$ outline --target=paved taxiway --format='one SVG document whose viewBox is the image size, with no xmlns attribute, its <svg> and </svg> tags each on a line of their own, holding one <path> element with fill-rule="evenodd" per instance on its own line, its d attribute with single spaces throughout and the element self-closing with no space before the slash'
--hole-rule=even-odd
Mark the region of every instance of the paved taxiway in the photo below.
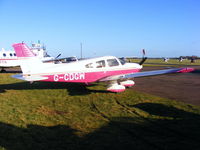
<svg viewBox="0 0 200 150">
<path fill-rule="evenodd" d="M 182 101 L 190 104 L 199 105 L 200 107 L 200 66 L 196 66 L 192 67 L 196 69 L 197 70 L 192 73 L 169 74 L 165 75 L 153 76 L 137 78 L 133 79 L 136 83 L 135 88 L 134 86 L 133 90 L 136 90 L 163 97 L 171 99 L 176 100 Z M 166 67 L 144 67 L 143 71 L 152 70 L 162 69 L 166 69 Z"/>
</svg>

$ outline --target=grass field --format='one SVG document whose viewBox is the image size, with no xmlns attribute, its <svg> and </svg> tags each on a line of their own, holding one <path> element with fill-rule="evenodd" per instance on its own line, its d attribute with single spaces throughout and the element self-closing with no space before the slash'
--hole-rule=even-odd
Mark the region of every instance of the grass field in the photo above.
<svg viewBox="0 0 200 150">
<path fill-rule="evenodd" d="M 53 150 L 70 149 L 114 149 L 192 149 L 200 149 L 200 107 L 150 95 L 134 91 L 134 87 L 118 94 L 106 92 L 105 83 L 96 84 L 86 87 L 80 84 L 51 83 L 39 82 L 31 84 L 10 78 L 12 74 L 8 73 L 0 74 L 0 139 L 0 149 L 5 150 L 22 150 L 49 149 Z"/>
</svg>

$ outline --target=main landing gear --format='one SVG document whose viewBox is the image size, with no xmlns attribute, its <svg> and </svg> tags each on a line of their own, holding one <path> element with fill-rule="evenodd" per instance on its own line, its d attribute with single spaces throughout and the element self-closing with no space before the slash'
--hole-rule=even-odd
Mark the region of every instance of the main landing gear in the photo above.
<svg viewBox="0 0 200 150">
<path fill-rule="evenodd" d="M 107 91 L 114 92 L 116 93 L 125 91 L 126 87 L 130 87 L 134 85 L 136 83 L 134 81 L 130 80 L 125 80 L 127 81 L 123 81 L 119 83 L 116 81 L 114 81 L 108 86 Z"/>
</svg>

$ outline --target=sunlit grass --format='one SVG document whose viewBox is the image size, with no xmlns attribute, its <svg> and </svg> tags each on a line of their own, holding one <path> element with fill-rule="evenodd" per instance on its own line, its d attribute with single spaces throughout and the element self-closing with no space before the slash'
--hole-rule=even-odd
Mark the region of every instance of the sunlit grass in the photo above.
<svg viewBox="0 0 200 150">
<path fill-rule="evenodd" d="M 106 83 L 101 83 L 86 87 L 82 85 L 62 83 L 49 83 L 39 82 L 31 84 L 18 80 L 10 78 L 10 74 L 0 74 L 0 126 L 0 146 L 4 149 L 81 149 L 83 148 L 90 149 L 116 148 L 121 149 L 125 146 L 137 149 L 152 149 L 156 148 L 163 149 L 172 147 L 175 148 L 184 148 L 188 146 L 197 146 L 200 133 L 199 129 L 200 121 L 200 107 L 155 96 L 135 91 L 134 87 L 122 93 L 110 93 L 105 91 Z M 182 140 L 181 144 L 179 139 Z"/>
</svg>

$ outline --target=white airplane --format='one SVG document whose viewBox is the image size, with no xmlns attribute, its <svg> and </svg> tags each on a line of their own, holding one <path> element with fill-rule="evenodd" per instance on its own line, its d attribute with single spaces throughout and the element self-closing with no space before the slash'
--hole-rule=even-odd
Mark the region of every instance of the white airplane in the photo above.
<svg viewBox="0 0 200 150">
<path fill-rule="evenodd" d="M 9 51 L 11 50 L 7 51 L 4 51 L 6 50 L 2 48 L 2 50 L 0 52 L 0 65 L 1 71 L 5 71 L 4 68 L 10 67 L 14 67 L 19 66 L 19 64 L 17 58 L 17 57 L 14 51 Z"/>
<path fill-rule="evenodd" d="M 11 76 L 15 78 L 32 82 L 35 81 L 63 82 L 72 82 L 90 84 L 88 83 L 103 81 L 110 81 L 107 90 L 113 92 L 121 92 L 125 90 L 125 87 L 129 87 L 135 84 L 133 80 L 129 80 L 135 77 L 155 75 L 168 73 L 190 72 L 194 70 L 193 68 L 179 68 L 160 70 L 143 72 L 139 72 L 142 68 L 142 64 L 146 58 L 143 59 L 139 64 L 135 63 L 127 63 L 113 56 L 107 56 L 89 59 L 77 61 L 69 63 L 59 64 L 52 64 L 44 63 L 39 59 L 35 56 L 28 46 L 24 43 L 20 43 L 16 44 L 13 44 L 14 49 L 19 60 L 20 60 L 20 64 L 23 74 Z"/>
<path fill-rule="evenodd" d="M 2 48 L 2 50 L 0 52 L 0 70 L 1 68 L 0 72 L 4 72 L 5 70 L 5 68 L 15 67 L 20 66 L 20 64 L 17 58 L 15 51 L 11 51 L 11 50 L 6 51 L 6 50 Z M 35 55 L 43 61 L 45 62 L 46 61 L 52 61 L 56 58 L 48 56 L 46 52 L 44 47 L 39 43 L 35 44 L 36 43 L 33 43 L 31 49 L 31 50 L 34 54 Z"/>
</svg>

